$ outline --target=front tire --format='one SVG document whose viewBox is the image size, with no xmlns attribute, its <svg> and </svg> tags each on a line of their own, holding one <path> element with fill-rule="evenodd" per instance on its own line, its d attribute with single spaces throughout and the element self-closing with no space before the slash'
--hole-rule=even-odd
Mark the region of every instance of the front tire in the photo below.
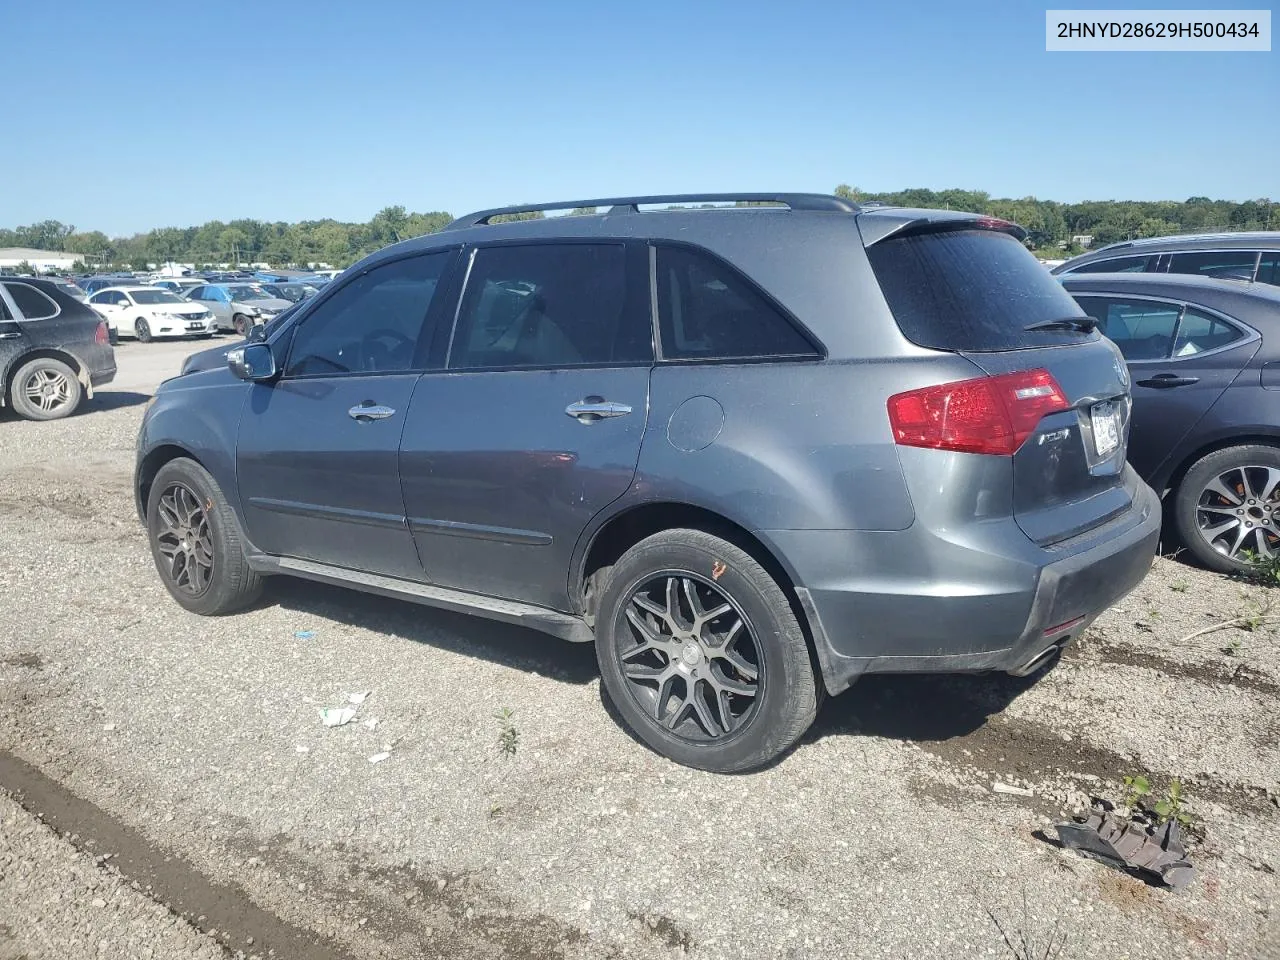
<svg viewBox="0 0 1280 960">
<path fill-rule="evenodd" d="M 249 328 L 249 321 L 244 315 L 236 314 L 233 318 L 233 327 L 234 331 L 237 335 L 242 337 L 246 336 Z"/>
<path fill-rule="evenodd" d="M 158 573 L 172 597 L 186 610 L 202 615 L 213 616 L 235 612 L 253 603 L 261 593 L 261 577 L 250 568 L 234 514 L 213 477 L 197 461 L 178 457 L 163 466 L 153 481 L 148 498 L 147 513 L 149 541 Z"/>
<path fill-rule="evenodd" d="M 676 529 L 656 534 L 633 546 L 616 564 L 600 599 L 596 624 L 596 647 L 604 686 L 627 726 L 653 750 L 683 765 L 721 773 L 746 771 L 766 764 L 792 746 L 813 722 L 818 704 L 814 673 L 803 632 L 781 587 L 747 552 L 702 530 Z"/>
<path fill-rule="evenodd" d="M 1263 560 L 1280 551 L 1280 448 L 1263 445 L 1241 445 L 1215 451 L 1200 459 L 1186 472 L 1174 495 L 1174 519 L 1183 545 L 1206 567 L 1223 573 L 1252 572 L 1254 568 L 1247 554 Z"/>
<path fill-rule="evenodd" d="M 45 357 L 32 360 L 20 367 L 11 382 L 10 395 L 12 406 L 19 415 L 29 420 L 48 421 L 68 417 L 79 407 L 83 397 L 83 387 L 76 374 L 67 364 L 52 358 Z"/>
<path fill-rule="evenodd" d="M 134 326 L 136 339 L 142 343 L 148 343 L 152 342 L 153 338 L 148 321 L 143 318 L 138 318 L 135 322 Z"/>
</svg>

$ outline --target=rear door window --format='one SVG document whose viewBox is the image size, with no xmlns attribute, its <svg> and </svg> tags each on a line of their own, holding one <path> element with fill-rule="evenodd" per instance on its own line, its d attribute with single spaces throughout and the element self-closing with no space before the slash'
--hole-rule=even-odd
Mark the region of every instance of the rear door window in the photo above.
<svg viewBox="0 0 1280 960">
<path fill-rule="evenodd" d="M 1265 251 L 1262 253 L 1256 278 L 1257 282 L 1261 282 L 1280 286 L 1280 252 L 1270 251 Z"/>
<path fill-rule="evenodd" d="M 1149 256 L 1131 256 L 1105 259 L 1089 262 L 1071 270 L 1070 273 L 1087 273 L 1146 272 L 1155 264 L 1149 263 L 1157 258 Z"/>
<path fill-rule="evenodd" d="M 770 299 L 732 267 L 706 253 L 688 248 L 660 246 L 656 251 L 658 310 L 663 359 L 679 360 L 814 357 L 821 355 L 814 345 Z"/>
<path fill-rule="evenodd" d="M 1078 301 L 1087 314 L 1098 321 L 1098 329 L 1114 342 L 1127 361 L 1158 360 L 1170 357 L 1182 307 L 1178 304 L 1158 301 L 1101 297 L 1080 297 Z"/>
<path fill-rule="evenodd" d="M 1187 252 L 1172 254 L 1169 272 L 1174 273 L 1247 280 L 1253 280 L 1258 251 L 1232 251 Z"/>
<path fill-rule="evenodd" d="M 1059 345 L 1092 339 L 1097 335 L 1069 326 L 1047 330 L 1028 330 L 1031 325 L 1084 316 L 1080 307 L 1019 240 L 1008 234 L 990 229 L 949 229 L 894 235 L 871 246 L 866 252 L 879 284 L 902 333 L 912 342 L 928 348 L 955 351 L 990 352 Z"/>
<path fill-rule="evenodd" d="M 25 283 L 17 282 L 5 283 L 7 289 L 18 309 L 26 320 L 33 321 L 52 318 L 58 314 L 60 309 L 54 300 L 33 286 Z"/>
<path fill-rule="evenodd" d="M 460 310 L 449 358 L 450 369 L 499 369 L 603 366 L 652 362 L 652 327 L 645 312 L 629 308 L 627 292 L 626 247 L 620 243 L 544 243 L 480 248 L 476 251 Z"/>
</svg>

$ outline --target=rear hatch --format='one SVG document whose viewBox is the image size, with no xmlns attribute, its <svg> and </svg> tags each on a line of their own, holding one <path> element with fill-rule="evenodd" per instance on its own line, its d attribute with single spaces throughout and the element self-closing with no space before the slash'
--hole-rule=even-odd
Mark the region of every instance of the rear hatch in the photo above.
<svg viewBox="0 0 1280 960">
<path fill-rule="evenodd" d="M 902 333 L 918 346 L 962 355 L 976 366 L 978 406 L 987 401 L 1008 413 L 1013 433 L 985 443 L 985 424 L 977 419 L 969 442 L 926 432 L 912 439 L 895 421 L 900 443 L 1010 456 L 1013 474 L 1013 517 L 1029 538 L 1044 546 L 1088 531 L 1128 509 L 1137 486 L 1124 478 L 1130 403 L 1127 369 L 1114 346 L 1092 329 L 1079 306 L 1020 242 L 1021 229 L 1003 221 L 943 214 L 941 220 L 885 211 L 859 217 L 871 266 Z M 903 415 L 962 423 L 975 403 L 973 387 L 948 394 L 936 387 L 909 392 Z"/>
</svg>

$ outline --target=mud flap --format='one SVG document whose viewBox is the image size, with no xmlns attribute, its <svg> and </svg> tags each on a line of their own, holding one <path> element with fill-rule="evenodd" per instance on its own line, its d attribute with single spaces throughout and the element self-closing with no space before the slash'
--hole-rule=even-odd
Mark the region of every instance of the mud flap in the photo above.
<svg viewBox="0 0 1280 960">
<path fill-rule="evenodd" d="M 1092 857 L 1118 869 L 1137 872 L 1147 878 L 1153 878 L 1174 889 L 1185 887 L 1195 876 L 1194 868 L 1187 859 L 1178 821 L 1171 819 L 1159 828 L 1120 818 L 1111 813 L 1094 809 L 1084 822 L 1059 823 L 1055 826 L 1062 846 Z"/>
</svg>

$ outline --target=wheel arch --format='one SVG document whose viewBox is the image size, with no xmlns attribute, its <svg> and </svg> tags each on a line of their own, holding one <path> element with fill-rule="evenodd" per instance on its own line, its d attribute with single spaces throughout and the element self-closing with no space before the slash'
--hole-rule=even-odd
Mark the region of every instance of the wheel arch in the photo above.
<svg viewBox="0 0 1280 960">
<path fill-rule="evenodd" d="M 602 523 L 587 537 L 571 570 L 570 597 L 581 613 L 590 618 L 595 614 L 589 607 L 588 583 L 593 573 L 613 565 L 630 548 L 647 537 L 664 530 L 680 528 L 696 529 L 718 536 L 745 551 L 769 573 L 782 589 L 804 634 L 816 677 L 824 677 L 809 619 L 796 591 L 797 579 L 794 572 L 779 553 L 757 534 L 723 514 L 711 509 L 688 503 L 672 501 L 655 501 L 631 505 L 615 513 Z"/>
<path fill-rule="evenodd" d="M 207 469 L 198 456 L 183 446 L 171 443 L 163 443 L 154 448 L 141 458 L 136 469 L 134 486 L 135 504 L 140 519 L 146 524 L 146 508 L 152 484 L 161 469 L 168 463 L 176 459 L 185 457 L 192 460 Z"/>
<path fill-rule="evenodd" d="M 92 398 L 93 392 L 91 380 L 88 368 L 74 353 L 54 347 L 38 347 L 29 350 L 15 357 L 10 363 L 4 375 L 3 389 L 0 393 L 0 405 L 12 407 L 11 393 L 12 385 L 20 368 L 34 359 L 46 358 L 53 359 L 66 364 L 75 371 L 77 379 L 81 384 L 86 397 Z"/>
<path fill-rule="evenodd" d="M 1242 431 L 1220 436 L 1210 440 L 1203 441 L 1197 446 L 1179 457 L 1169 470 L 1165 479 L 1158 484 L 1157 491 L 1162 493 L 1166 490 L 1175 493 L 1186 474 L 1197 462 L 1212 453 L 1235 446 L 1259 445 L 1280 448 L 1280 432 L 1268 427 L 1259 426 Z"/>
</svg>

